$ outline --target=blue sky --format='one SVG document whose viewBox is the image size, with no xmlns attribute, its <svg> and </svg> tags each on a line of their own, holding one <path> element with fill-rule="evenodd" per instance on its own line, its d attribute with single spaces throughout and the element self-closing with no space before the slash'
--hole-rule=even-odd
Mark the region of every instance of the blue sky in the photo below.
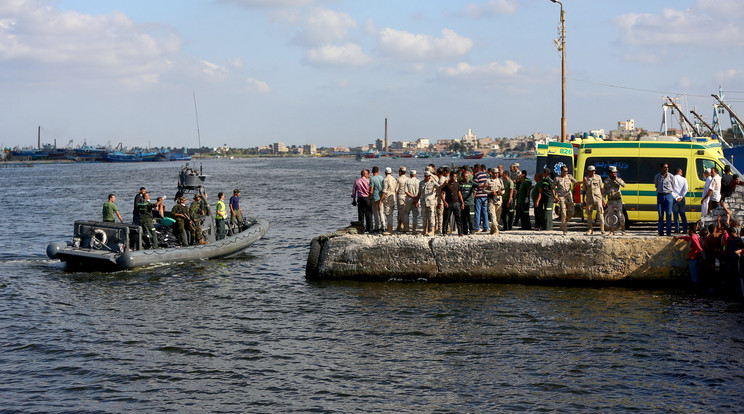
<svg viewBox="0 0 744 414">
<path fill-rule="evenodd" d="M 547 0 L 422 1 L 272 0 L 162 0 L 156 1 L 6 0 L 0 4 L 0 146 L 35 145 L 37 125 L 42 127 L 42 142 L 106 144 L 132 146 L 197 146 L 193 99 L 196 93 L 202 146 L 253 147 L 281 141 L 289 145 L 311 143 L 321 146 L 364 145 L 384 136 L 384 117 L 388 118 L 390 140 L 460 138 L 470 127 L 478 136 L 509 137 L 540 132 L 556 135 L 560 132 L 560 55 L 553 42 L 559 21 L 559 6 Z M 567 34 L 567 122 L 569 132 L 615 128 L 618 120 L 635 119 L 638 127 L 659 130 L 663 95 L 676 96 L 710 120 L 714 93 L 722 86 L 731 105 L 741 111 L 744 88 L 744 3 L 736 0 L 623 1 L 565 0 Z"/>
</svg>

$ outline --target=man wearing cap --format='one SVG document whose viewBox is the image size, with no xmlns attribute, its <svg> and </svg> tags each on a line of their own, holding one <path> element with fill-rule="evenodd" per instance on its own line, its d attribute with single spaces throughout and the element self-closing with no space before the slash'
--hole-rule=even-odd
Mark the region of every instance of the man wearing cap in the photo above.
<svg viewBox="0 0 744 414">
<path fill-rule="evenodd" d="M 499 220 L 501 216 L 501 213 L 504 190 L 504 186 L 497 169 L 492 168 L 490 171 L 491 178 L 487 179 L 485 189 L 488 201 L 488 212 L 490 223 L 490 234 L 499 234 Z"/>
<path fill-rule="evenodd" d="M 172 215 L 176 221 L 176 235 L 180 244 L 183 246 L 188 246 L 188 241 L 185 230 L 187 222 L 190 222 L 189 215 L 189 211 L 186 205 L 186 198 L 181 196 L 177 199 L 175 204 L 171 211 Z"/>
<path fill-rule="evenodd" d="M 372 171 L 372 176 L 370 179 L 370 186 L 373 220 L 373 232 L 379 232 L 383 230 L 384 224 L 384 212 L 381 203 L 384 181 L 383 177 L 379 175 L 379 166 L 373 166 Z"/>
<path fill-rule="evenodd" d="M 195 194 L 194 199 L 189 208 L 189 212 L 192 223 L 192 244 L 208 244 L 203 238 L 201 223 L 202 218 L 205 213 L 202 208 L 202 198 L 201 194 Z"/>
<path fill-rule="evenodd" d="M 434 178 L 433 175 L 429 170 L 424 173 L 424 181 L 420 182 L 419 188 L 419 192 L 417 200 L 417 204 L 420 203 L 423 220 L 423 228 L 424 234 L 431 236 L 435 236 L 435 217 L 438 200 L 439 187 L 440 187 L 438 179 Z"/>
<path fill-rule="evenodd" d="M 583 202 L 586 206 L 586 211 L 588 227 L 587 234 L 593 234 L 593 227 L 594 221 L 592 218 L 592 212 L 596 210 L 596 218 L 600 225 L 601 233 L 604 234 L 604 202 L 603 185 L 601 177 L 596 174 L 596 170 L 594 165 L 590 165 L 587 169 L 587 174 L 584 178 L 583 183 Z"/>
<path fill-rule="evenodd" d="M 500 219 L 503 221 L 503 230 L 507 231 L 512 229 L 514 218 L 514 194 L 516 193 L 514 190 L 515 182 L 511 178 L 511 173 L 505 171 L 501 174 L 504 191 L 502 197 L 502 210 Z"/>
<path fill-rule="evenodd" d="M 411 170 L 409 179 L 404 183 L 404 200 L 405 204 L 404 209 L 404 217 L 402 231 L 404 232 L 408 232 L 410 228 L 415 233 L 417 230 L 419 216 L 418 203 L 420 181 L 417 177 L 417 170 Z M 412 226 L 409 227 L 409 215 L 412 214 Z"/>
<path fill-rule="evenodd" d="M 567 234 L 567 222 L 570 221 L 574 214 L 573 189 L 577 181 L 572 175 L 568 173 L 568 167 L 564 165 L 560 170 L 561 175 L 555 179 L 555 190 L 560 211 L 561 219 L 561 228 L 564 235 Z"/>
<path fill-rule="evenodd" d="M 611 227 L 609 233 L 610 235 L 614 234 L 615 229 L 619 229 L 624 236 L 625 234 L 625 220 L 623 212 L 623 207 L 621 187 L 625 187 L 625 181 L 618 177 L 616 166 L 609 166 L 609 177 L 605 180 L 604 187 L 604 193 L 607 198 L 607 209 L 605 213 L 606 217 L 616 216 L 618 221 L 616 226 Z"/>
<path fill-rule="evenodd" d="M 385 177 L 383 181 L 383 193 L 381 197 L 381 203 L 383 210 L 383 217 L 382 226 L 386 234 L 392 234 L 393 219 L 396 203 L 396 196 L 398 189 L 398 182 L 392 175 L 392 169 L 388 166 L 385 170 Z"/>
<path fill-rule="evenodd" d="M 405 209 L 406 202 L 405 185 L 409 178 L 406 175 L 407 170 L 405 166 L 401 166 L 399 169 L 399 176 L 397 179 L 398 184 L 396 196 L 396 201 L 398 213 L 397 218 L 397 224 L 396 231 L 403 231 L 403 223 L 406 216 Z"/>
<path fill-rule="evenodd" d="M 240 198 L 239 200 L 240 193 L 240 189 L 235 189 L 232 196 L 229 201 L 229 205 L 231 214 L 230 227 L 230 234 L 233 234 L 242 231 L 242 211 L 240 205 Z"/>
<path fill-rule="evenodd" d="M 444 186 L 449 180 L 449 168 L 445 167 L 441 167 L 437 169 L 436 176 L 432 176 L 437 179 L 439 184 L 439 188 L 437 193 L 437 197 L 438 203 L 436 207 L 435 218 L 435 232 L 442 232 L 442 225 L 444 213 L 444 205 L 441 196 L 441 192 Z"/>
</svg>

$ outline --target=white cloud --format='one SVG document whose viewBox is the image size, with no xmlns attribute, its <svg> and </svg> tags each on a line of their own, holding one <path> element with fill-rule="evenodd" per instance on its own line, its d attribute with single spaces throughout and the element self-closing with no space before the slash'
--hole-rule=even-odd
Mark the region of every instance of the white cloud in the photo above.
<svg viewBox="0 0 744 414">
<path fill-rule="evenodd" d="M 739 47 L 744 46 L 744 31 L 741 27 L 740 20 L 744 14 L 740 3 L 729 0 L 714 1 L 706 0 L 700 0 L 690 9 L 680 10 L 666 7 L 660 14 L 652 14 L 630 13 L 616 17 L 612 21 L 622 32 L 624 41 L 630 45 L 651 46 L 665 46 L 669 45 L 688 46 L 727 47 L 734 46 Z"/>
<path fill-rule="evenodd" d="M 517 63 L 508 59 L 505 63 L 492 62 L 486 65 L 472 66 L 467 63 L 462 62 L 453 67 L 448 67 L 440 68 L 440 74 L 448 78 L 471 79 L 476 80 L 495 79 L 512 78 L 517 75 L 522 67 Z"/>
<path fill-rule="evenodd" d="M 122 13 L 116 12 L 98 15 L 89 15 L 72 11 L 65 11 L 34 1 L 17 0 L 0 6 L 0 10 L 4 16 L 0 24 L 0 61 L 8 65 L 18 63 L 34 63 L 34 71 L 53 67 L 55 73 L 64 72 L 86 78 L 92 73 L 100 77 L 116 78 L 128 84 L 140 82 L 151 83 L 158 80 L 162 72 L 170 68 L 169 58 L 178 52 L 180 40 L 172 33 L 162 27 L 139 25 Z"/>
<path fill-rule="evenodd" d="M 358 44 L 351 43 L 347 43 L 340 45 L 328 45 L 308 50 L 305 55 L 304 60 L 308 63 L 315 65 L 328 66 L 362 66 L 372 63 L 373 59 L 366 55 Z"/>
<path fill-rule="evenodd" d="M 385 27 L 379 34 L 379 43 L 381 52 L 388 57 L 400 60 L 414 62 L 438 60 L 446 60 L 460 57 L 469 53 L 473 46 L 473 40 L 459 35 L 451 29 L 446 28 L 441 31 L 443 37 L 437 38 L 424 34 L 416 34 Z"/>
<path fill-rule="evenodd" d="M 460 15 L 472 18 L 481 18 L 507 14 L 515 14 L 517 9 L 517 4 L 516 0 L 491 0 L 484 4 L 470 3 L 464 6 L 459 12 Z"/>
<path fill-rule="evenodd" d="M 225 67 L 214 64 L 210 62 L 203 60 L 199 60 L 202 65 L 202 73 L 212 76 L 222 76 L 226 75 L 228 71 Z"/>
<path fill-rule="evenodd" d="M 248 86 L 247 88 L 249 92 L 253 92 L 266 93 L 270 92 L 271 90 L 270 86 L 266 83 L 262 81 L 252 78 L 248 78 L 246 81 Z"/>
<path fill-rule="evenodd" d="M 740 82 L 744 81 L 744 71 L 735 69 L 729 69 L 716 72 L 714 76 L 715 82 L 719 84 L 726 84 L 736 82 Z"/>
<path fill-rule="evenodd" d="M 318 0 L 215 0 L 219 3 L 232 4 L 243 7 L 250 8 L 262 8 L 266 9 L 287 8 L 305 6 L 321 2 Z"/>
<path fill-rule="evenodd" d="M 307 15 L 302 18 L 302 29 L 295 38 L 295 43 L 307 46 L 318 46 L 327 44 L 344 42 L 349 40 L 349 32 L 357 26 L 357 21 L 345 13 L 323 8 L 317 8 L 310 11 Z"/>
</svg>

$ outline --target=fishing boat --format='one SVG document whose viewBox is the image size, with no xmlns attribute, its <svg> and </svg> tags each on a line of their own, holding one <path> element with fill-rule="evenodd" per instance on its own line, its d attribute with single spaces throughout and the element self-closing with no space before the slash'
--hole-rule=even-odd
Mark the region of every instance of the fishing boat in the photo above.
<svg viewBox="0 0 744 414">
<path fill-rule="evenodd" d="M 368 151 L 364 153 L 364 158 L 370 158 L 368 159 L 375 158 L 380 158 L 381 154 L 379 151 Z"/>
<path fill-rule="evenodd" d="M 156 248 L 146 249 L 147 239 L 140 226 L 122 223 L 81 220 L 74 223 L 74 233 L 71 241 L 50 243 L 47 248 L 47 256 L 65 262 L 67 270 L 96 271 L 107 271 L 129 269 L 158 264 L 219 258 L 234 255 L 242 251 L 263 237 L 269 229 L 269 222 L 264 219 L 245 219 L 239 229 L 234 229 L 229 236 L 221 240 L 216 240 L 216 228 L 211 209 L 207 208 L 201 225 L 203 239 L 208 243 L 188 246 L 175 246 L 171 228 L 176 222 L 168 212 L 165 218 L 156 220 L 155 226 L 158 237 Z M 193 169 L 187 163 L 179 173 L 178 191 L 185 197 L 200 194 L 205 198 L 207 194 L 204 184 L 207 177 L 202 171 Z"/>
<path fill-rule="evenodd" d="M 485 154 L 482 152 L 470 152 L 461 157 L 464 159 L 481 159 L 483 158 Z"/>
<path fill-rule="evenodd" d="M 115 152 L 110 152 L 104 155 L 104 161 L 109 162 L 149 162 L 156 161 L 158 156 L 158 152 L 129 152 L 113 151 Z"/>
</svg>

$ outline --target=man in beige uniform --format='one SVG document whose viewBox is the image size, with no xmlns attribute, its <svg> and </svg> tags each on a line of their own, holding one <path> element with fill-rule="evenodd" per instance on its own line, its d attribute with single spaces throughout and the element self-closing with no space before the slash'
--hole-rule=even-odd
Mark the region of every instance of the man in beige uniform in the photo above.
<svg viewBox="0 0 744 414">
<path fill-rule="evenodd" d="M 404 218 L 402 232 L 408 232 L 410 227 L 414 233 L 416 232 L 419 218 L 419 212 L 417 204 L 419 193 L 420 180 L 418 179 L 416 170 L 411 170 L 410 174 L 411 178 L 406 181 L 404 185 L 404 201 L 405 205 L 404 210 Z M 412 212 L 413 217 L 412 226 L 409 227 L 410 223 L 409 216 Z"/>
<path fill-rule="evenodd" d="M 504 192 L 504 186 L 499 174 L 498 170 L 494 169 L 490 170 L 491 177 L 487 179 L 485 189 L 488 199 L 488 209 L 490 230 L 490 234 L 499 234 L 499 223 L 501 215 L 502 203 L 502 196 Z"/>
<path fill-rule="evenodd" d="M 588 227 L 587 234 L 593 234 L 593 228 L 592 211 L 596 209 L 597 215 L 597 219 L 600 223 L 601 233 L 604 234 L 604 216 L 603 185 L 601 177 L 596 174 L 594 165 L 590 165 L 587 169 L 587 174 L 584 178 L 583 187 L 584 192 L 583 197 L 583 201 L 586 206 L 586 211 Z"/>
<path fill-rule="evenodd" d="M 436 179 L 439 185 L 437 193 L 437 203 L 435 214 L 435 232 L 441 233 L 444 211 L 444 207 L 443 202 L 441 199 L 441 194 L 442 188 L 449 180 L 449 174 L 445 173 L 449 170 L 441 166 L 437 171 L 435 176 L 432 176 L 432 179 Z"/>
<path fill-rule="evenodd" d="M 561 226 L 564 236 L 567 232 L 567 222 L 570 221 L 574 214 L 573 189 L 577 181 L 572 175 L 568 174 L 568 166 L 561 166 L 561 175 L 555 179 L 555 191 L 557 195 L 557 204 L 559 205 L 561 217 Z"/>
<path fill-rule="evenodd" d="M 399 177 L 397 178 L 398 184 L 398 188 L 396 196 L 396 200 L 398 213 L 397 220 L 397 231 L 403 231 L 404 226 L 403 225 L 404 219 L 406 218 L 405 207 L 406 201 L 405 188 L 405 184 L 409 179 L 406 175 L 407 170 L 405 166 L 401 166 L 399 170 Z"/>
<path fill-rule="evenodd" d="M 433 174 L 429 171 L 426 171 L 424 181 L 420 182 L 417 204 L 420 202 L 421 206 L 421 211 L 423 218 L 423 230 L 426 235 L 434 236 L 435 232 L 435 217 L 438 200 L 439 181 L 436 177 L 432 177 Z"/>
<path fill-rule="evenodd" d="M 611 227 L 609 233 L 610 235 L 614 234 L 614 230 L 617 229 L 621 230 L 622 234 L 625 235 L 625 221 L 623 213 L 623 204 L 622 200 L 621 187 L 625 187 L 625 182 L 617 176 L 617 168 L 614 166 L 609 166 L 609 177 L 604 184 L 604 193 L 607 198 L 607 209 L 605 213 L 605 217 L 611 217 L 615 214 L 618 218 L 618 227 Z"/>
<path fill-rule="evenodd" d="M 398 188 L 398 182 L 392 175 L 392 169 L 388 166 L 385 171 L 385 178 L 383 182 L 383 192 L 381 201 L 384 211 L 383 213 L 385 218 L 384 223 L 383 221 L 384 234 L 392 234 L 393 221 L 393 217 L 396 204 L 396 196 Z"/>
</svg>

